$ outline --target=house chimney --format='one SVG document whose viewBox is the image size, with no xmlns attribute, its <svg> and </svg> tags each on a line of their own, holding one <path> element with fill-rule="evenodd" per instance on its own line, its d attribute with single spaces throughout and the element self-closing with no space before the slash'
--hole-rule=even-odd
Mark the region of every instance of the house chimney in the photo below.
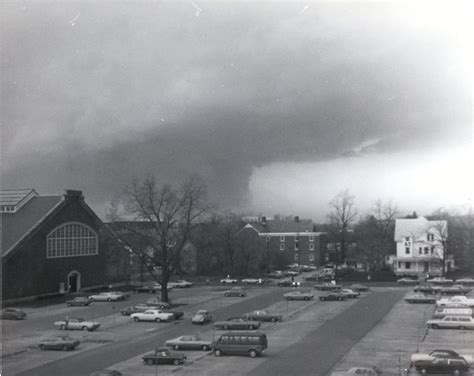
<svg viewBox="0 0 474 376">
<path fill-rule="evenodd" d="M 84 198 L 81 190 L 71 190 L 67 189 L 65 195 L 65 199 L 72 199 L 72 200 L 76 199 L 83 200 Z"/>
<path fill-rule="evenodd" d="M 295 216 L 294 219 L 294 221 L 298 223 L 299 221 L 299 216 Z"/>
<path fill-rule="evenodd" d="M 266 224 L 266 217 L 264 216 L 262 216 L 261 219 L 262 224 Z"/>
</svg>

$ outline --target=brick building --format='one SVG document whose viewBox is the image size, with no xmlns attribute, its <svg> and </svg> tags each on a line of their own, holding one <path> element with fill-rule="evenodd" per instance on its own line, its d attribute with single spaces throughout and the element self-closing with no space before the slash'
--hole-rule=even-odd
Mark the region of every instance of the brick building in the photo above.
<svg viewBox="0 0 474 376">
<path fill-rule="evenodd" d="M 296 216 L 293 220 L 268 219 L 265 217 L 260 217 L 255 219 L 247 218 L 246 225 L 238 232 L 237 237 L 246 249 L 252 249 L 257 254 L 266 254 L 272 268 L 281 268 L 289 264 L 310 265 L 318 266 L 325 263 L 327 252 L 327 233 L 314 231 L 314 225 L 311 220 L 301 220 Z"/>
<path fill-rule="evenodd" d="M 40 195 L 33 189 L 27 190 L 5 190 L 0 193 L 1 224 L 2 290 L 2 301 L 26 300 L 41 296 L 78 291 L 83 289 L 127 281 L 129 277 L 128 251 L 126 251 L 94 212 L 85 202 L 81 191 L 67 190 L 64 195 Z"/>
</svg>

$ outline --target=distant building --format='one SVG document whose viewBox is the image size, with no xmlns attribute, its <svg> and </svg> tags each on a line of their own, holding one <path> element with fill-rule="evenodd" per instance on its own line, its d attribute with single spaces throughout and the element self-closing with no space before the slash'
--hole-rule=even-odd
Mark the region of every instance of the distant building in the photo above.
<svg viewBox="0 0 474 376">
<path fill-rule="evenodd" d="M 1 225 L 2 289 L 2 301 L 26 300 L 41 296 L 79 291 L 83 289 L 127 281 L 129 276 L 128 252 L 121 245 L 99 218 L 85 202 L 81 191 L 67 190 L 64 195 L 40 195 L 33 189 L 26 190 L 5 190 L 0 192 Z"/>
<path fill-rule="evenodd" d="M 442 275 L 442 270 L 444 248 L 447 242 L 448 226 L 447 221 L 443 220 L 431 221 L 421 216 L 417 218 L 396 219 L 395 227 L 396 257 L 392 258 L 395 274 L 400 275 Z M 454 260 L 450 255 L 446 261 L 446 271 L 454 267 Z"/>
<path fill-rule="evenodd" d="M 255 252 L 266 253 L 270 255 L 269 259 L 273 261 L 271 267 L 280 268 L 289 264 L 295 263 L 301 265 L 321 265 L 326 262 L 327 252 L 327 233 L 314 231 L 314 225 L 311 220 L 300 220 L 298 216 L 291 220 L 269 219 L 266 217 L 260 217 L 255 221 L 249 222 L 237 233 L 237 237 L 244 246 L 253 248 Z"/>
</svg>

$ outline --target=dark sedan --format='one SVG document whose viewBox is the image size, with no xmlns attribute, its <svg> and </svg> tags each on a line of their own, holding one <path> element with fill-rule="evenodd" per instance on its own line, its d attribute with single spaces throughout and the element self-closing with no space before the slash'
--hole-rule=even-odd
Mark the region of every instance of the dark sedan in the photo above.
<svg viewBox="0 0 474 376">
<path fill-rule="evenodd" d="M 186 357 L 184 354 L 170 350 L 170 349 L 165 347 L 163 348 L 159 348 L 152 352 L 146 354 L 142 357 L 142 361 L 148 365 L 159 364 L 171 364 L 178 365 L 182 364 L 186 361 Z"/>
<path fill-rule="evenodd" d="M 66 336 L 62 336 L 58 337 L 44 338 L 39 342 L 38 347 L 42 350 L 60 350 L 67 351 L 75 349 L 80 343 L 80 340 Z"/>
<path fill-rule="evenodd" d="M 26 318 L 26 313 L 16 308 L 7 308 L 2 311 L 1 315 L 1 319 L 17 320 L 21 320 Z"/>
<path fill-rule="evenodd" d="M 237 317 L 239 318 L 230 318 L 224 321 L 219 321 L 213 324 L 215 329 L 228 330 L 254 330 L 259 328 L 261 324 L 259 321 L 254 321 L 243 318 Z"/>
<path fill-rule="evenodd" d="M 245 291 L 244 291 L 240 289 L 231 289 L 233 290 L 228 290 L 224 292 L 224 296 L 227 297 L 245 297 L 246 295 Z"/>
<path fill-rule="evenodd" d="M 426 285 L 422 285 L 415 287 L 413 291 L 418 293 L 429 294 L 437 294 L 441 292 L 442 287 L 438 286 Z"/>
<path fill-rule="evenodd" d="M 456 285 L 452 286 L 448 286 L 442 287 L 438 292 L 442 295 L 467 295 L 472 289 L 468 287 L 460 286 L 462 285 Z"/>
<path fill-rule="evenodd" d="M 365 292 L 370 290 L 370 288 L 368 286 L 360 284 L 352 284 L 349 288 L 355 291 L 360 292 Z"/>
<path fill-rule="evenodd" d="M 86 306 L 90 305 L 91 302 L 88 297 L 77 297 L 75 298 L 67 301 L 66 304 L 68 306 Z"/>
<path fill-rule="evenodd" d="M 465 359 L 461 358 L 434 358 L 431 362 L 427 362 L 421 366 L 415 366 L 418 372 L 419 372 L 423 375 L 430 374 L 450 374 L 459 375 L 470 370 L 470 365 Z"/>
<path fill-rule="evenodd" d="M 434 297 L 430 297 L 423 294 L 413 294 L 415 295 L 410 295 L 405 298 L 404 300 L 409 303 L 413 303 L 430 304 L 436 303 L 436 298 Z"/>
<path fill-rule="evenodd" d="M 272 322 L 281 321 L 282 319 L 282 315 L 272 314 L 268 313 L 267 311 L 261 310 L 257 310 L 250 313 L 245 314 L 243 317 L 248 320 L 267 322 Z"/>
<path fill-rule="evenodd" d="M 326 295 L 321 296 L 318 298 L 322 301 L 342 301 L 348 298 L 343 294 L 341 293 L 333 292 L 335 293 L 330 293 Z"/>
<path fill-rule="evenodd" d="M 178 311 L 174 310 L 164 309 L 163 311 L 168 313 L 172 313 L 174 315 L 174 319 L 177 320 L 183 317 L 184 316 L 184 312 L 182 311 Z"/>
<path fill-rule="evenodd" d="M 277 285 L 283 287 L 296 287 L 300 286 L 300 282 L 298 282 L 290 280 L 282 280 L 277 282 Z"/>
</svg>

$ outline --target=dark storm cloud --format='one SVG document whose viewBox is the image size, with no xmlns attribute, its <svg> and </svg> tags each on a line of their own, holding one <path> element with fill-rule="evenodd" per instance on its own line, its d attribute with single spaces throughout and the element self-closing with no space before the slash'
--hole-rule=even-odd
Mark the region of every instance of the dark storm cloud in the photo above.
<svg viewBox="0 0 474 376">
<path fill-rule="evenodd" d="M 201 173 L 208 181 L 215 198 L 237 204 L 245 198 L 253 168 L 274 162 L 324 160 L 347 154 L 368 140 L 380 140 L 374 147 L 377 152 L 428 147 L 444 142 L 458 143 L 470 135 L 470 86 L 456 67 L 455 52 L 460 48 L 444 33 L 412 29 L 394 16 L 389 5 L 380 4 L 338 3 L 286 3 L 274 2 L 252 3 L 198 2 L 200 13 L 191 2 L 136 2 L 58 3 L 10 3 L 4 6 L 2 33 L 2 111 L 5 146 L 4 184 L 13 187 L 35 186 L 39 191 L 57 192 L 60 187 L 77 187 L 85 190 L 92 200 L 103 201 L 122 189 L 133 177 L 153 172 L 163 181 L 176 181 L 191 173 Z"/>
</svg>

